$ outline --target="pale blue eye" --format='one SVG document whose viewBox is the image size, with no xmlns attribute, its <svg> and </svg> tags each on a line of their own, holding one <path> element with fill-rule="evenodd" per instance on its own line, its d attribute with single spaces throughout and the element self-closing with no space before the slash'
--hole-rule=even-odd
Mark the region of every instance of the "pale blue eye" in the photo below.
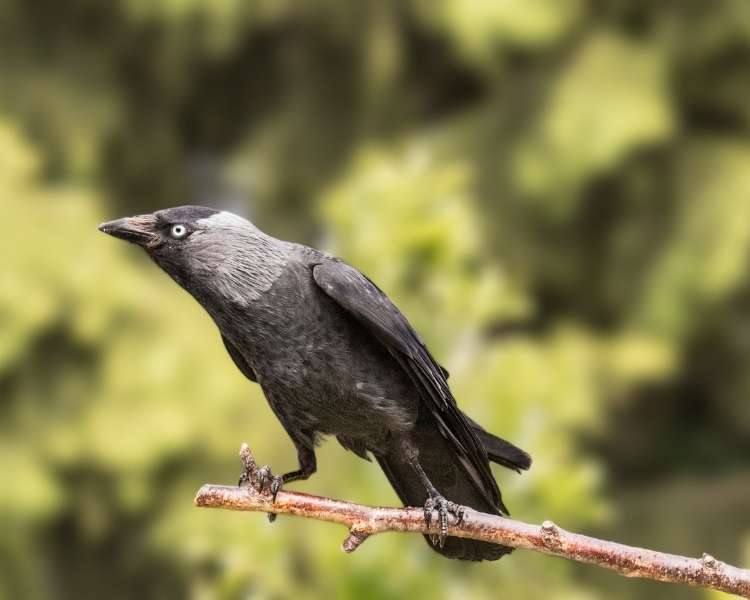
<svg viewBox="0 0 750 600">
<path fill-rule="evenodd" d="M 173 238 L 179 239 L 184 237 L 187 233 L 187 228 L 183 224 L 178 224 L 172 226 L 170 233 Z"/>
</svg>

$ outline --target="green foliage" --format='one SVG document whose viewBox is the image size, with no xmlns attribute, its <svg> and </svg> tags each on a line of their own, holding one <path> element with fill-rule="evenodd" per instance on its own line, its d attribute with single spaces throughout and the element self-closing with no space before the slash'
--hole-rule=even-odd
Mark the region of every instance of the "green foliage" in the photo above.
<svg viewBox="0 0 750 600">
<path fill-rule="evenodd" d="M 496 63 L 503 54 L 498 52 L 502 47 L 531 49 L 535 50 L 547 48 L 560 40 L 573 29 L 582 16 L 583 2 L 576 0 L 553 1 L 549 0 L 506 0 L 498 2 L 489 2 L 482 0 L 440 0 L 436 2 L 416 2 L 424 19 L 444 29 L 449 37 L 454 40 L 460 51 L 471 61 L 479 65 Z"/>
<path fill-rule="evenodd" d="M 258 389 L 235 371 L 208 316 L 135 249 L 102 237 L 94 226 L 106 218 L 190 202 L 214 202 L 246 213 L 271 233 L 326 247 L 362 269 L 398 302 L 450 373 L 460 405 L 490 429 L 530 451 L 535 461 L 530 473 L 495 472 L 514 516 L 531 522 L 551 517 L 562 525 L 689 555 L 706 551 L 731 562 L 748 562 L 750 415 L 748 365 L 750 213 L 750 22 L 746 0 L 684 3 L 478 0 L 198 2 L 191 0 L 38 3 L 0 1 L 0 182 L 3 231 L 0 237 L 0 469 L 8 485 L 0 487 L 0 597 L 388 598 L 393 597 L 562 598 L 710 596 L 701 592 L 623 581 L 522 551 L 494 565 L 448 564 L 413 536 L 377 536 L 350 557 L 338 550 L 344 532 L 325 524 L 282 518 L 271 527 L 260 517 L 194 509 L 191 495 L 205 481 L 230 482 L 237 476 L 236 450 L 243 439 L 279 473 L 294 465 L 293 450 Z M 295 488 L 377 504 L 398 502 L 379 470 L 328 442 L 320 451 L 318 475 Z"/>
<path fill-rule="evenodd" d="M 664 57 L 658 48 L 628 40 L 625 36 L 604 32 L 595 32 L 577 49 L 560 75 L 529 139 L 519 150 L 516 169 L 519 189 L 531 199 L 546 203 L 544 208 L 549 215 L 570 219 L 582 197 L 582 187 L 593 178 L 612 169 L 636 148 L 668 139 L 672 129 L 672 118 L 664 69 Z"/>
<path fill-rule="evenodd" d="M 695 322 L 694 312 L 708 305 L 720 303 L 729 294 L 739 286 L 746 275 L 748 254 L 750 250 L 750 204 L 747 192 L 750 188 L 750 144 L 737 140 L 704 140 L 686 147 L 681 154 L 675 183 L 681 202 L 675 218 L 674 231 L 652 274 L 653 279 L 644 308 L 645 316 L 658 327 L 674 335 L 682 333 Z"/>
</svg>

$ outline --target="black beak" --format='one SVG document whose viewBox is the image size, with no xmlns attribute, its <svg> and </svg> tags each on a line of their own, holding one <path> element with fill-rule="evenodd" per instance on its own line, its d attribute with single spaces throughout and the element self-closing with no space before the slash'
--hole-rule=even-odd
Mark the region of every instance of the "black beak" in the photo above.
<svg viewBox="0 0 750 600">
<path fill-rule="evenodd" d="M 101 231 L 114 237 L 144 246 L 150 245 L 157 241 L 157 235 L 155 229 L 155 219 L 153 215 L 146 214 L 116 220 L 100 224 L 98 228 Z"/>
</svg>

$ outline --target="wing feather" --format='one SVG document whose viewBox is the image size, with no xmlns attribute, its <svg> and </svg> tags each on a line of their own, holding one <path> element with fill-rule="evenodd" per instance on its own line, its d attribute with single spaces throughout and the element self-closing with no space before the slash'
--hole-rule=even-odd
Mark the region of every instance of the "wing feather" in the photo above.
<svg viewBox="0 0 750 600">
<path fill-rule="evenodd" d="M 470 423 L 459 409 L 447 383 L 447 373 L 434 359 L 425 345 L 405 317 L 393 303 L 372 281 L 355 269 L 342 261 L 331 259 L 313 266 L 313 277 L 319 288 L 348 312 L 380 341 L 396 359 L 418 388 L 421 398 L 426 402 L 435 418 L 441 433 L 454 445 L 462 463 L 480 492 L 484 494 L 489 502 L 507 513 L 502 503 L 498 487 L 491 472 L 486 451 Z"/>
<path fill-rule="evenodd" d="M 222 339 L 228 353 L 239 370 L 250 380 L 257 383 L 257 377 L 254 371 L 236 347 L 222 334 Z"/>
</svg>

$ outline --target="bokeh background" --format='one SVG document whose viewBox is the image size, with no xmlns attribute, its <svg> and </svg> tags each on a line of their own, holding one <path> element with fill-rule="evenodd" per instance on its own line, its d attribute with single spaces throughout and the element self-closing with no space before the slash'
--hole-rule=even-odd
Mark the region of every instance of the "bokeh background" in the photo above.
<svg viewBox="0 0 750 600">
<path fill-rule="evenodd" d="M 722 594 L 620 578 L 603 571 L 521 551 L 495 564 L 467 565 L 445 561 L 415 536 L 379 535 L 349 557 L 339 550 L 345 532 L 335 526 L 283 517 L 270 526 L 262 516 L 195 509 L 191 500 L 200 483 L 235 481 L 239 442 L 249 441 L 259 459 L 281 472 L 294 467 L 296 455 L 258 390 L 234 368 L 209 317 L 138 250 L 95 231 L 102 220 L 187 203 L 209 204 L 245 214 L 269 233 L 331 250 L 361 268 L 396 300 L 452 374 L 451 383 L 462 407 L 490 429 L 530 451 L 536 462 L 527 475 L 496 471 L 513 516 L 530 521 L 552 518 L 564 527 L 676 553 L 704 553 L 750 567 L 750 3 L 745 0 L 362 0 L 162 0 L 0 0 L 0 596 L 4 598 L 329 598 L 698 599 Z M 318 475 L 294 488 L 368 503 L 397 504 L 381 472 L 329 442 L 320 450 Z"/>
</svg>

